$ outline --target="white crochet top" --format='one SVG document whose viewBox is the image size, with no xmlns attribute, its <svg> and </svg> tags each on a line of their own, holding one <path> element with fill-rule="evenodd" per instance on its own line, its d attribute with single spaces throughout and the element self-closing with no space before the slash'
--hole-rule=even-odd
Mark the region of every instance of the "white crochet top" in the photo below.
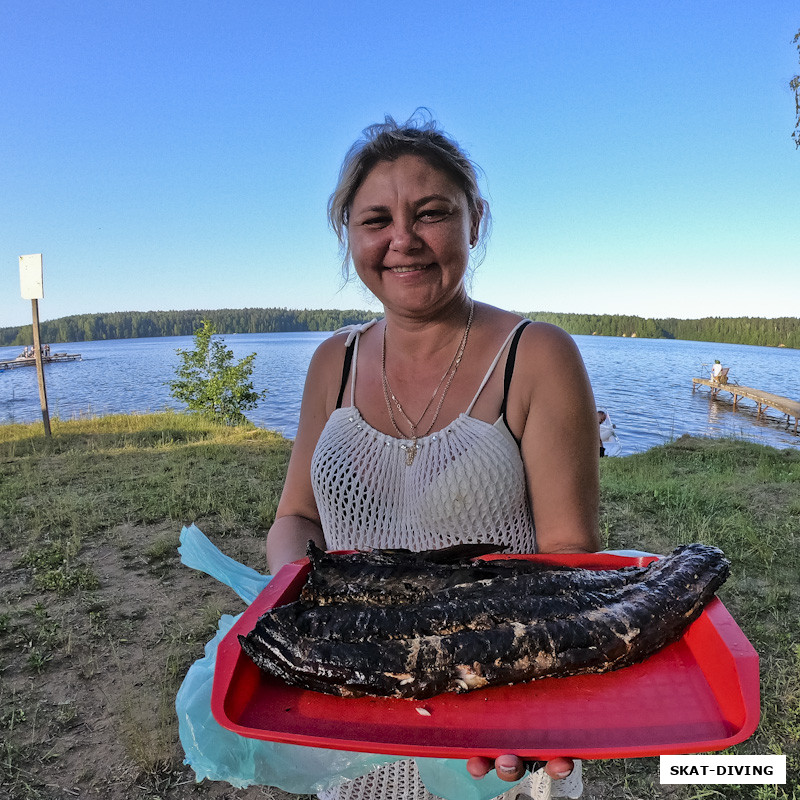
<svg viewBox="0 0 800 800">
<path fill-rule="evenodd" d="M 407 548 L 416 551 L 466 543 L 491 542 L 506 545 L 508 552 L 536 552 L 535 534 L 520 451 L 502 417 L 493 425 L 469 415 L 514 334 L 514 329 L 498 352 L 467 410 L 443 429 L 417 440 L 418 453 L 409 467 L 406 462 L 406 450 L 412 440 L 399 439 L 376 430 L 363 419 L 356 406 L 355 387 L 360 333 L 372 323 L 353 329 L 347 343 L 355 339 L 350 382 L 350 405 L 334 410 L 321 433 L 311 463 L 312 484 L 328 549 Z"/>
<path fill-rule="evenodd" d="M 502 416 L 492 425 L 469 415 L 522 320 L 499 350 L 468 408 L 444 429 L 417 440 L 418 451 L 410 467 L 406 463 L 406 448 L 413 443 L 378 431 L 363 419 L 356 405 L 355 390 L 359 335 L 374 322 L 351 329 L 346 345 L 354 344 L 350 385 L 350 405 L 334 410 L 323 429 L 312 458 L 311 471 L 313 489 L 328 549 L 407 548 L 415 551 L 465 543 L 493 542 L 506 545 L 509 552 L 536 552 L 534 524 L 528 501 L 524 469 L 519 449 Z M 401 760 L 378 768 L 367 775 L 319 793 L 320 800 L 435 800 L 422 783 L 413 760 Z M 506 800 L 518 797 L 549 798 L 553 782 L 539 770 L 501 796 Z M 580 765 L 574 772 L 553 796 L 581 796 Z"/>
</svg>

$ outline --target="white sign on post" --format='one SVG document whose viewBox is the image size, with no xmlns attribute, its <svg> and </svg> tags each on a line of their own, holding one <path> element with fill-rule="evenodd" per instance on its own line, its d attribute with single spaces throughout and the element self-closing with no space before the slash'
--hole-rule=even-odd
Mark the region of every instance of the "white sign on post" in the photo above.
<svg viewBox="0 0 800 800">
<path fill-rule="evenodd" d="M 19 256 L 21 295 L 23 299 L 43 299 L 43 275 L 42 254 L 31 254 Z"/>
</svg>

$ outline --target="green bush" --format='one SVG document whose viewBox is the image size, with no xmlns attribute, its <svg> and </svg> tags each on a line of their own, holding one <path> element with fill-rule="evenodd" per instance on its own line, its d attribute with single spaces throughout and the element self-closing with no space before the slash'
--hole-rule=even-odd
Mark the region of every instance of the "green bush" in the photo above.
<svg viewBox="0 0 800 800">
<path fill-rule="evenodd" d="M 176 372 L 177 378 L 169 384 L 172 396 L 187 406 L 189 410 L 228 425 L 236 425 L 248 422 L 243 412 L 255 408 L 260 400 L 266 396 L 267 390 L 255 392 L 251 379 L 255 352 L 238 362 L 234 362 L 232 352 L 221 340 L 213 338 L 216 333 L 214 325 L 208 320 L 202 320 L 202 327 L 194 333 L 195 348 L 191 350 L 176 349 L 182 362 Z"/>
</svg>

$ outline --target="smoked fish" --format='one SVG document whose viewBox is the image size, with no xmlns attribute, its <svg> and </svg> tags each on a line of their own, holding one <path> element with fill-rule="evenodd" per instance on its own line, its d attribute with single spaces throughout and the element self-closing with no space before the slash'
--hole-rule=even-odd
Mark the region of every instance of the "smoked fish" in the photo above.
<svg viewBox="0 0 800 800">
<path fill-rule="evenodd" d="M 248 635 L 239 637 L 243 649 L 261 669 L 293 685 L 340 696 L 369 695 L 421 699 L 446 691 L 463 692 L 487 686 L 522 682 L 539 678 L 611 671 L 641 661 L 680 636 L 705 607 L 728 576 L 729 563 L 718 548 L 700 544 L 685 545 L 644 567 L 603 570 L 546 567 L 529 559 L 437 562 L 399 551 L 334 555 L 311 550 L 312 570 L 299 600 L 266 612 Z"/>
</svg>

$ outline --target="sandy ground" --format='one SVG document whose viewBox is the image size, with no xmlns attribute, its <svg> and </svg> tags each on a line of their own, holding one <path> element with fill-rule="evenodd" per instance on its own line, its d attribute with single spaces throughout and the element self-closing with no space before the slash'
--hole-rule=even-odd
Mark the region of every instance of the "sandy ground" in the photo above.
<svg viewBox="0 0 800 800">
<path fill-rule="evenodd" d="M 101 583 L 96 590 L 78 590 L 63 596 L 53 591 L 36 591 L 31 582 L 32 569 L 18 565 L 21 551 L 0 551 L 0 745 L 0 797 L 17 800 L 83 797 L 116 798 L 237 798 L 301 798 L 267 787 L 236 789 L 226 783 L 205 781 L 197 785 L 193 771 L 184 765 L 174 709 L 174 694 L 189 665 L 203 654 L 203 644 L 213 636 L 220 614 L 244 611 L 244 604 L 233 592 L 210 577 L 179 564 L 176 548 L 178 531 L 159 525 L 147 527 L 120 526 L 103 541 L 81 551 L 80 562 L 91 564 Z M 225 538 L 224 548 L 233 558 L 253 564 L 262 562 L 262 540 L 251 537 Z M 163 541 L 164 558 L 152 557 Z"/>
</svg>

